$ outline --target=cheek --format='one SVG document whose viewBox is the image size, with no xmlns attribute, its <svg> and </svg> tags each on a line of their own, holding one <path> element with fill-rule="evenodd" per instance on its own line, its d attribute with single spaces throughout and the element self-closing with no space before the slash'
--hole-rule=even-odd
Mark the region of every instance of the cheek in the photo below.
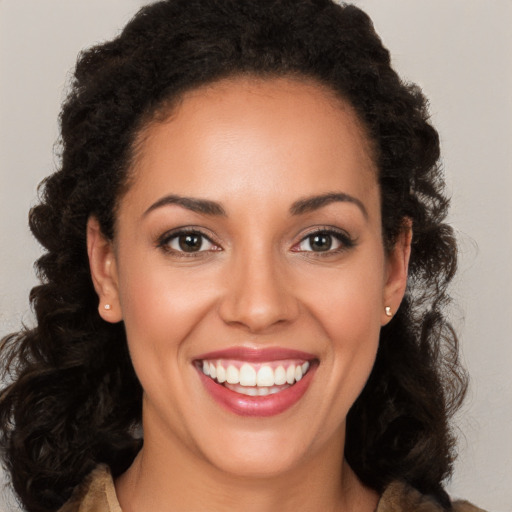
<svg viewBox="0 0 512 512">
<path fill-rule="evenodd" d="M 169 420 L 183 415 L 181 397 L 188 396 L 190 391 L 187 384 L 193 377 L 195 371 L 190 362 L 190 352 L 193 348 L 195 339 L 193 333 L 211 308 L 210 290 L 208 286 L 200 286 L 206 276 L 186 276 L 187 272 L 178 272 L 164 265 L 146 266 L 143 270 L 139 265 L 125 268 L 120 294 L 129 351 L 136 374 L 145 392 L 146 408 L 157 411 L 177 428 L 181 428 L 180 423 Z M 186 439 L 188 435 L 185 428 L 181 433 Z"/>
<path fill-rule="evenodd" d="M 187 321 L 191 321 L 202 312 L 203 306 L 209 299 L 210 287 L 203 284 L 208 282 L 209 276 L 204 276 L 204 272 L 186 269 L 178 271 L 164 264 L 157 264 L 153 263 L 146 265 L 128 265 L 124 268 L 120 282 L 120 299 L 126 326 L 136 329 L 161 329 L 166 333 L 170 325 L 174 326 L 171 332 L 176 332 L 186 327 Z"/>
<path fill-rule="evenodd" d="M 332 293 L 330 301 L 326 301 L 319 306 L 318 313 L 321 317 L 321 322 L 331 342 L 328 348 L 332 377 L 338 381 L 338 385 L 344 388 L 344 392 L 354 400 L 361 390 L 373 366 L 378 346 L 380 329 L 380 308 L 375 304 L 379 302 L 378 289 L 373 293 L 368 293 L 368 288 L 363 292 L 358 289 L 344 289 Z"/>
<path fill-rule="evenodd" d="M 122 270 L 120 285 L 120 297 L 127 338 L 134 365 L 142 382 L 146 373 L 149 379 L 156 379 L 158 374 L 165 375 L 170 371 L 169 366 L 173 367 L 185 362 L 185 355 L 181 349 L 186 340 L 210 309 L 212 291 L 210 286 L 201 285 L 209 282 L 209 277 L 200 274 L 202 272 L 177 271 L 165 265 L 153 265 L 126 265 Z M 152 371 L 156 368 L 161 368 L 160 372 Z"/>
<path fill-rule="evenodd" d="M 313 282 L 308 283 L 309 308 L 315 315 L 326 330 L 331 340 L 344 340 L 349 343 L 361 344 L 370 337 L 378 337 L 382 313 L 383 281 L 383 265 L 381 260 L 370 264 L 352 265 L 343 268 L 327 271 L 326 275 Z M 321 282 L 322 286 L 317 285 Z"/>
<path fill-rule="evenodd" d="M 346 414 L 364 386 L 372 369 L 378 348 L 381 325 L 383 282 L 382 265 L 380 260 L 373 265 L 350 266 L 345 269 L 339 269 L 327 278 L 321 280 L 323 284 L 322 290 L 312 284 L 309 288 L 309 296 L 308 309 L 323 330 L 325 336 L 330 342 L 325 345 L 324 361 L 326 378 L 329 382 L 325 387 L 333 392 L 332 399 L 341 415 Z"/>
</svg>

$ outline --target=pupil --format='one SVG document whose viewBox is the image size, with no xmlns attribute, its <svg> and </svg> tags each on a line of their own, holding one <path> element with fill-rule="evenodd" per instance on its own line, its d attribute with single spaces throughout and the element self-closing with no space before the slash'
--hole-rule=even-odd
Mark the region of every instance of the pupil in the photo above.
<svg viewBox="0 0 512 512">
<path fill-rule="evenodd" d="M 192 252 L 197 251 L 201 248 L 202 244 L 202 239 L 200 235 L 192 234 L 186 234 L 188 235 L 183 235 L 179 237 L 179 243 L 180 249 L 186 252 Z"/>
<path fill-rule="evenodd" d="M 314 251 L 326 251 L 330 249 L 332 244 L 331 236 L 324 234 L 317 234 L 310 237 L 310 242 L 311 246 Z"/>
</svg>

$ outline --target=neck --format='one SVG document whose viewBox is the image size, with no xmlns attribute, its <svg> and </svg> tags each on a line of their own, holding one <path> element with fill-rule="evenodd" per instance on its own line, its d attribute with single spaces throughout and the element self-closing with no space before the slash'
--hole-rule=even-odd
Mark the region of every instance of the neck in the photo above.
<svg viewBox="0 0 512 512">
<path fill-rule="evenodd" d="M 116 481 L 116 489 L 123 512 L 143 512 L 147 510 L 154 510 L 160 512 L 180 512 L 206 509 L 218 512 L 237 509 L 252 512 L 327 511 L 337 512 L 354 511 L 369 512 L 376 509 L 378 497 L 374 491 L 364 487 L 344 460 L 336 469 L 324 464 L 307 465 L 283 475 L 266 478 L 239 477 L 208 468 L 201 464 L 186 467 L 176 464 L 162 464 L 159 457 L 153 457 L 151 449 L 146 446 L 139 454 L 128 471 Z"/>
<path fill-rule="evenodd" d="M 344 435 L 339 432 L 323 449 L 308 457 L 288 471 L 264 476 L 239 475 L 225 472 L 212 464 L 200 455 L 165 433 L 146 428 L 144 446 L 132 465 L 115 483 L 118 497 L 123 512 L 145 512 L 150 509 L 159 512 L 183 512 L 193 510 L 207 510 L 218 512 L 241 510 L 245 512 L 284 512 L 307 511 L 344 512 L 352 511 L 369 512 L 375 510 L 378 499 L 377 494 L 363 485 L 343 458 Z"/>
</svg>

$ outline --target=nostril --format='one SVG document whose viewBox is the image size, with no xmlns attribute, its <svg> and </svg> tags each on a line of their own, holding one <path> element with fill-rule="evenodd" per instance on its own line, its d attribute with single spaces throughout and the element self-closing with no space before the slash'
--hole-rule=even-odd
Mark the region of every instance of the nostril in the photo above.
<svg viewBox="0 0 512 512">
<path fill-rule="evenodd" d="M 298 306 L 294 303 L 295 299 L 291 296 L 285 296 L 284 292 L 272 296 L 269 294 L 252 294 L 247 289 L 242 296 L 238 295 L 224 298 L 219 311 L 221 317 L 224 322 L 233 326 L 242 326 L 252 332 L 259 332 L 294 321 L 298 315 Z"/>
<path fill-rule="evenodd" d="M 262 248 L 260 239 L 258 247 L 244 247 L 243 254 L 239 251 L 239 257 L 232 260 L 227 275 L 224 276 L 223 293 L 220 304 L 220 316 L 225 323 L 234 326 L 243 327 L 251 332 L 261 332 L 273 327 L 291 322 L 298 317 L 298 306 L 290 277 L 287 270 L 275 256 L 275 248 L 270 247 Z"/>
</svg>

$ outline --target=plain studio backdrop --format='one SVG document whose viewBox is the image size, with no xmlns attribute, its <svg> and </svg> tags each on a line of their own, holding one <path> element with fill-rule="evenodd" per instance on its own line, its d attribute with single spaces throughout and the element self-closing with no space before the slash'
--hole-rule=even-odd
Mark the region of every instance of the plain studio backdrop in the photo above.
<svg viewBox="0 0 512 512">
<path fill-rule="evenodd" d="M 460 270 L 452 290 L 456 305 L 452 317 L 461 339 L 463 358 L 472 378 L 467 401 L 457 417 L 460 453 L 448 490 L 454 496 L 468 499 L 490 511 L 511 512 L 512 508 L 512 308 L 512 32 L 512 0 L 356 0 L 356 4 L 368 12 L 385 44 L 390 49 L 395 67 L 404 79 L 418 83 L 430 100 L 432 119 L 441 136 L 443 160 L 449 192 L 452 196 L 452 209 L 449 220 L 458 232 L 460 247 Z M 53 147 L 58 135 L 57 116 L 71 70 L 79 50 L 115 36 L 140 6 L 151 2 L 140 0 L 0 0 L 0 337 L 20 327 L 22 321 L 32 323 L 27 294 L 36 281 L 31 265 L 41 252 L 27 228 L 27 212 L 36 199 L 36 184 L 57 167 Z M 14 512 L 20 510 L 6 489 L 0 501 L 0 512 Z"/>
</svg>

